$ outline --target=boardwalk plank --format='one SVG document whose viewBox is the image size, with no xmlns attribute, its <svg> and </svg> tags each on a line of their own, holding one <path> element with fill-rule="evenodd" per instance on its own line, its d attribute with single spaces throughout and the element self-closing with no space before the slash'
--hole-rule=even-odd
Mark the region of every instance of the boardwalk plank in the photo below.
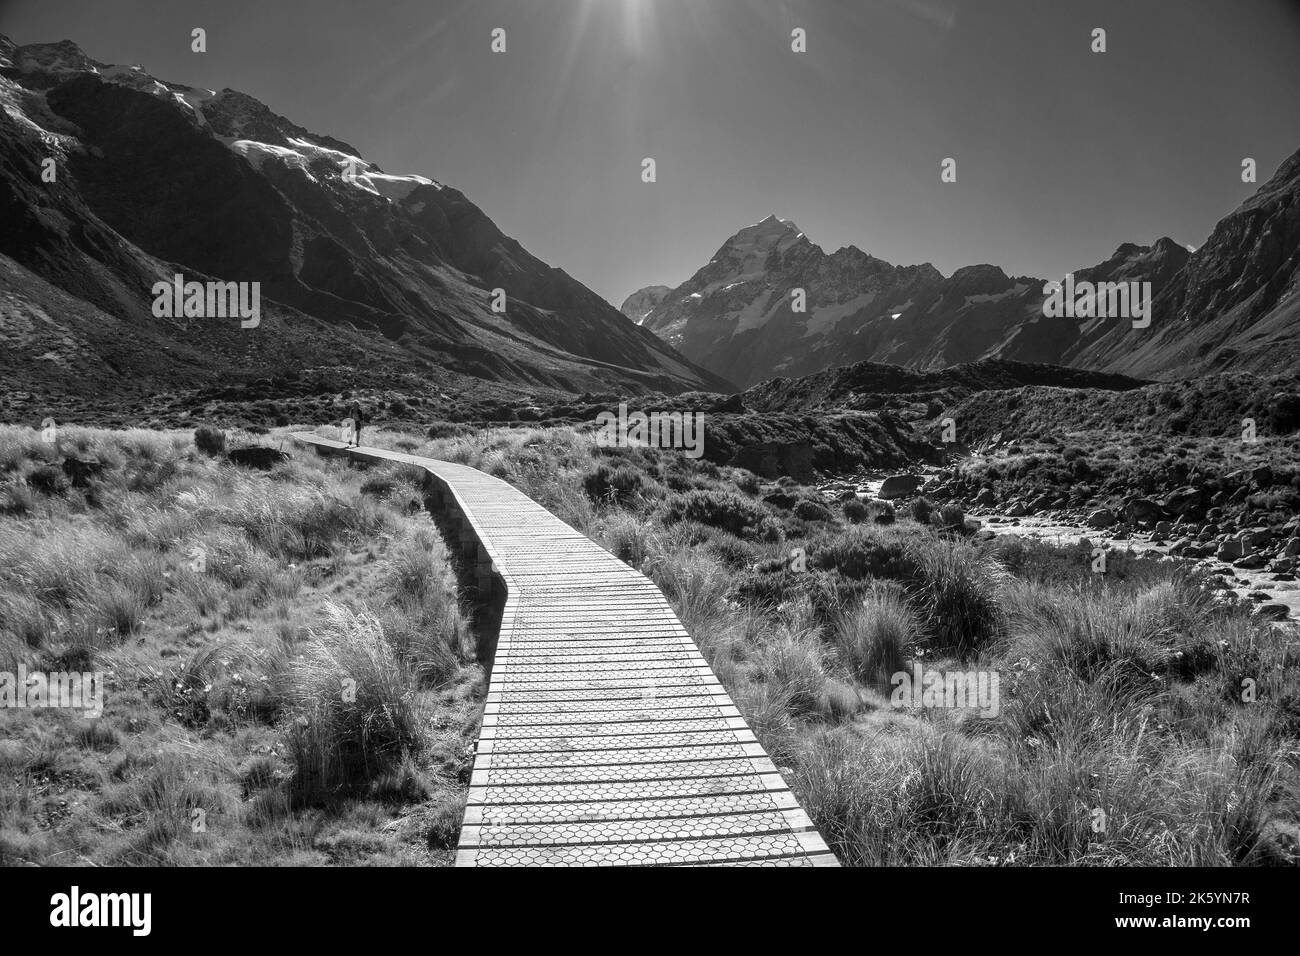
<svg viewBox="0 0 1300 956">
<path fill-rule="evenodd" d="M 459 866 L 699 865 L 834 866 L 838 864 L 656 585 L 503 481 L 466 466 L 368 447 L 354 448 L 315 435 L 295 434 L 298 443 L 359 460 L 402 462 L 426 469 L 468 556 L 479 561 L 479 588 L 496 586 L 506 598 L 455 864 Z"/>
</svg>

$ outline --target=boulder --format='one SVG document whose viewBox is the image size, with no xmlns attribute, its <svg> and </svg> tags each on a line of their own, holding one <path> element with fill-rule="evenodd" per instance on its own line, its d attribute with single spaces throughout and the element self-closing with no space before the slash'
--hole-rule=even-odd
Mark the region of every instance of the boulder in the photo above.
<svg viewBox="0 0 1300 956">
<path fill-rule="evenodd" d="M 1100 529 L 1109 527 L 1115 524 L 1117 519 L 1113 511 L 1107 508 L 1101 508 L 1092 512 L 1087 516 L 1086 521 L 1087 525 L 1091 528 Z"/>
<path fill-rule="evenodd" d="M 1287 605 L 1275 602 L 1259 604 L 1253 611 L 1253 616 L 1263 620 L 1278 621 L 1287 619 L 1289 615 L 1289 609 Z"/>
<path fill-rule="evenodd" d="M 1244 541 L 1249 545 L 1251 549 L 1261 548 L 1271 542 L 1273 538 L 1273 533 L 1270 529 L 1262 527 L 1256 527 L 1243 532 L 1241 536 Z"/>
<path fill-rule="evenodd" d="M 1186 486 L 1175 491 L 1169 495 L 1163 503 L 1163 510 L 1172 515 L 1187 515 L 1198 512 L 1204 507 L 1204 492 L 1200 488 L 1193 486 Z"/>
<path fill-rule="evenodd" d="M 981 490 L 974 500 L 974 505 L 982 507 L 993 507 L 996 503 L 996 496 L 992 489 L 986 488 Z"/>
<path fill-rule="evenodd" d="M 1241 558 L 1245 552 L 1241 541 L 1236 539 L 1228 539 L 1221 543 L 1216 553 L 1216 557 L 1222 561 L 1235 561 Z"/>
<path fill-rule="evenodd" d="M 1124 507 L 1124 514 L 1127 519 L 1139 524 L 1150 523 L 1160 520 L 1163 516 L 1163 510 L 1158 503 L 1150 499 L 1137 497 L 1129 500 Z"/>
<path fill-rule="evenodd" d="M 904 474 L 902 475 L 893 475 L 886 478 L 881 487 L 878 497 L 884 500 L 889 500 L 904 497 L 916 493 L 922 485 L 922 476 Z"/>
</svg>

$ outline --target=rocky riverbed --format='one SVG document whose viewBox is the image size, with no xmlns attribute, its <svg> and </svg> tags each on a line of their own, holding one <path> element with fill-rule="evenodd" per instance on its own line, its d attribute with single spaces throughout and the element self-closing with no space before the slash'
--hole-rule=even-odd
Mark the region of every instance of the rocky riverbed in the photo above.
<svg viewBox="0 0 1300 956">
<path fill-rule="evenodd" d="M 1207 494 L 1196 488 L 1180 489 L 1160 501 L 1133 496 L 1118 507 L 1095 507 L 1088 503 L 1074 502 L 1064 493 L 1030 501 L 998 502 L 988 489 L 977 490 L 968 500 L 954 492 L 949 469 L 922 467 L 904 474 L 865 473 L 821 482 L 818 490 L 831 499 L 844 499 L 851 493 L 860 499 L 889 501 L 903 508 L 921 496 L 937 504 L 959 505 L 967 515 L 965 527 L 974 537 L 1021 536 L 1064 545 L 1149 552 L 1204 570 L 1214 586 L 1255 604 L 1257 614 L 1271 620 L 1300 620 L 1300 582 L 1296 582 L 1300 558 L 1300 515 L 1284 521 L 1255 520 L 1247 508 L 1232 506 L 1246 500 L 1207 505 Z M 1266 480 L 1266 476 L 1252 476 L 1251 481 Z"/>
</svg>

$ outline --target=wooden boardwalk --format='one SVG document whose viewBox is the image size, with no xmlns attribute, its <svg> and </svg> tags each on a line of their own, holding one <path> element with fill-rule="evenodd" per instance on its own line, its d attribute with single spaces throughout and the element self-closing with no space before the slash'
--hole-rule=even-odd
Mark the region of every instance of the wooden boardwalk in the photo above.
<svg viewBox="0 0 1300 956">
<path fill-rule="evenodd" d="M 479 586 L 504 599 L 500 629 L 456 860 L 457 866 L 678 865 L 834 866 L 838 864 L 656 585 L 507 483 L 467 466 L 367 447 L 349 448 L 338 442 L 299 432 L 293 438 L 324 453 L 413 464 L 430 473 L 433 505 L 460 527 L 461 546 L 477 560 Z"/>
</svg>

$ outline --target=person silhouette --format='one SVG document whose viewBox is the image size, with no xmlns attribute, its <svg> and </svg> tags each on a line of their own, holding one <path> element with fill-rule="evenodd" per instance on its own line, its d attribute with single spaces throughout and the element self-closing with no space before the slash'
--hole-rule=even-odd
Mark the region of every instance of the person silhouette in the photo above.
<svg viewBox="0 0 1300 956">
<path fill-rule="evenodd" d="M 350 407 L 348 411 L 348 416 L 352 424 L 350 439 L 350 444 L 356 446 L 360 445 L 361 432 L 363 424 L 363 411 L 359 402 L 354 402 Z"/>
</svg>

